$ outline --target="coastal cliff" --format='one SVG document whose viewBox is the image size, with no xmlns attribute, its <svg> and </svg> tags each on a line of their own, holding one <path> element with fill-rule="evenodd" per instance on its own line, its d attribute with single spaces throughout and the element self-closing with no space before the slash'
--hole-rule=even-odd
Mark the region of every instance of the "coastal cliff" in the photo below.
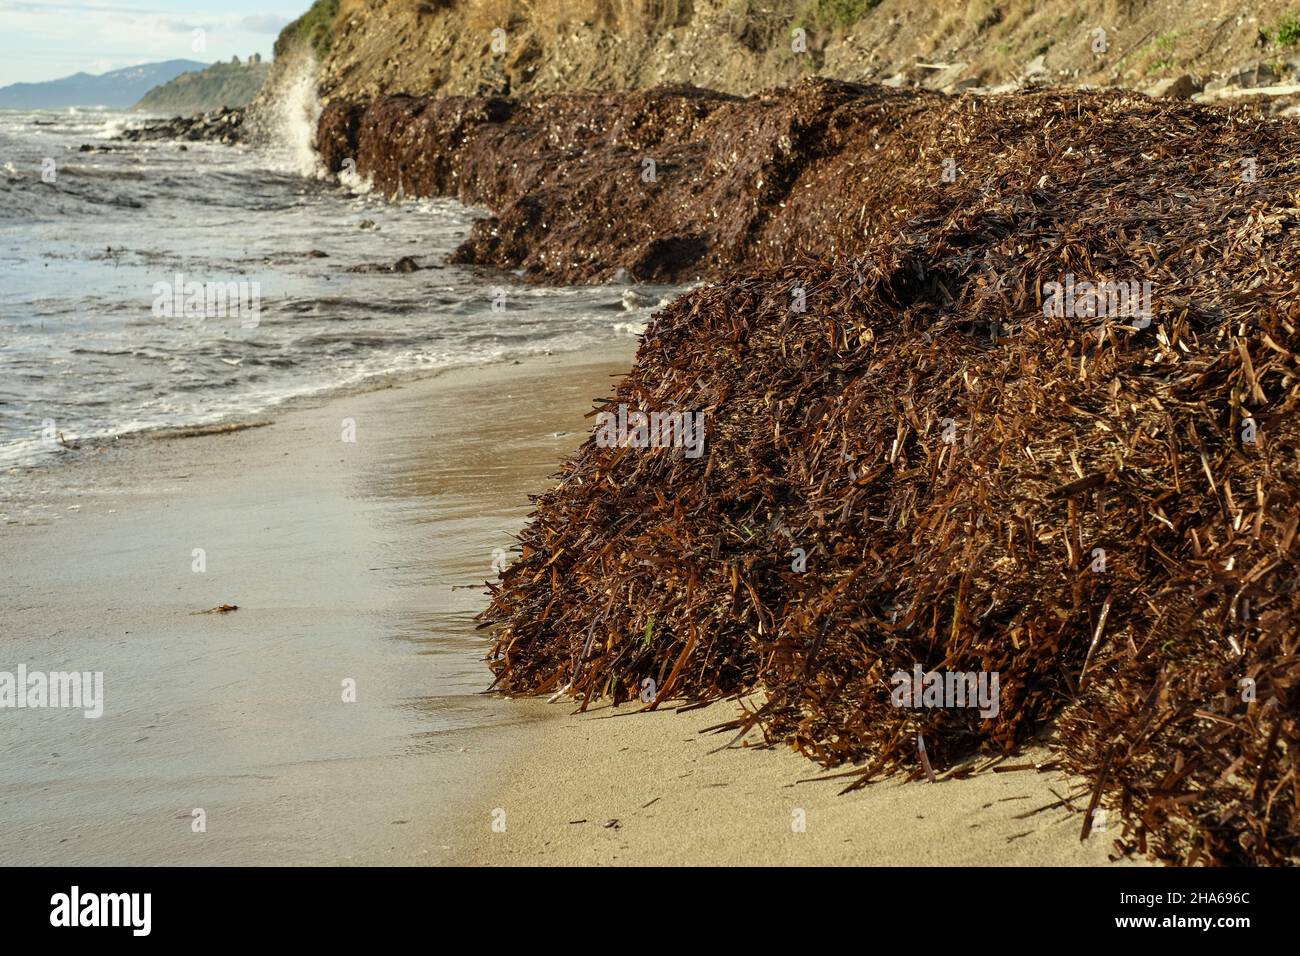
<svg viewBox="0 0 1300 956">
<path fill-rule="evenodd" d="M 1231 0 L 1169 3 L 1164 0 L 1113 0 L 1084 9 L 1068 0 L 982 0 L 919 5 L 903 0 L 453 0 L 320 0 L 280 38 L 310 44 L 321 63 L 318 86 L 328 100 L 370 100 L 391 92 L 418 95 L 515 95 L 578 90 L 621 90 L 688 84 L 740 95 L 818 75 L 854 82 L 878 81 L 947 90 L 1021 82 L 1061 85 L 1121 86 L 1144 90 L 1162 84 L 1184 94 L 1249 62 L 1257 67 L 1247 86 L 1296 75 L 1300 33 L 1288 0 L 1266 0 L 1245 10 Z"/>
</svg>

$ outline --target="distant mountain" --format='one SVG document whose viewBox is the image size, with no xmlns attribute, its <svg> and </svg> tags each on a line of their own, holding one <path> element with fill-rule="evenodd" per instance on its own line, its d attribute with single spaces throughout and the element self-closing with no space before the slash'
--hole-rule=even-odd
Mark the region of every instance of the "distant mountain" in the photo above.
<svg viewBox="0 0 1300 956">
<path fill-rule="evenodd" d="M 132 106 L 154 87 L 166 83 L 186 71 L 203 70 L 208 64 L 189 60 L 170 60 L 164 62 L 143 64 L 95 75 L 80 72 L 71 76 L 47 82 L 14 84 L 0 88 L 0 108 L 32 109 L 99 106 L 124 109 Z"/>
<path fill-rule="evenodd" d="M 245 62 L 216 63 L 200 71 L 186 72 L 151 90 L 133 107 L 138 110 L 183 115 L 210 111 L 223 107 L 241 107 L 247 105 L 261 89 L 270 70 L 270 63 L 263 63 L 258 56 Z"/>
</svg>

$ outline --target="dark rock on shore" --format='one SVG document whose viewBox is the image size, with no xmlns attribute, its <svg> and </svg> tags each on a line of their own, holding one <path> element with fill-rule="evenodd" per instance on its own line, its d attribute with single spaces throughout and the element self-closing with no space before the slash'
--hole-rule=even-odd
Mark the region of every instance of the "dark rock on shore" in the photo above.
<svg viewBox="0 0 1300 956">
<path fill-rule="evenodd" d="M 370 263 L 349 267 L 346 271 L 353 273 L 385 273 L 402 274 L 416 272 L 422 268 L 412 256 L 405 256 L 400 258 L 394 263 L 390 265 L 378 263 Z"/>
<path fill-rule="evenodd" d="M 214 141 L 229 145 L 245 141 L 244 128 L 245 112 L 243 108 L 224 107 L 219 109 L 188 117 L 177 116 L 167 120 L 157 121 L 123 131 L 117 138 L 129 141 L 180 140 L 197 141 Z"/>
</svg>

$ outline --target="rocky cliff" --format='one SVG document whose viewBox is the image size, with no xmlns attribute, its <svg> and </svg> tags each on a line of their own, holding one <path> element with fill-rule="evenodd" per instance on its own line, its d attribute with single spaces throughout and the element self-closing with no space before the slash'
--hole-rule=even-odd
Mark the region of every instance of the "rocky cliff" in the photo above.
<svg viewBox="0 0 1300 956">
<path fill-rule="evenodd" d="M 742 94 L 814 75 L 943 89 L 1014 82 L 1114 85 L 1143 89 L 1188 77 L 1192 88 L 1245 64 L 1283 80 L 1295 73 L 1300 28 L 1290 0 L 1265 0 L 1245 10 L 1234 0 L 1112 0 L 1083 7 L 1067 0 L 982 0 L 918 4 L 903 0 L 376 0 L 321 0 L 286 30 L 281 42 L 304 41 L 321 60 L 320 88 L 325 99 L 368 100 L 382 94 L 512 94 L 575 90 L 639 89 L 664 84 L 688 84 Z"/>
</svg>

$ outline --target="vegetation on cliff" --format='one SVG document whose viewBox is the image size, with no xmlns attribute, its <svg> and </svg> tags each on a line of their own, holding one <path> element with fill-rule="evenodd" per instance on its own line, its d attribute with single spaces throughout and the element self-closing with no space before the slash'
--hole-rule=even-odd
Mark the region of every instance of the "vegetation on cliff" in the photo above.
<svg viewBox="0 0 1300 956">
<path fill-rule="evenodd" d="M 304 43 L 314 51 L 318 59 L 323 59 L 329 52 L 333 42 L 335 25 L 340 9 L 340 0 L 315 0 L 311 7 L 301 16 L 286 26 L 281 32 L 274 46 L 274 52 L 277 59 L 283 56 L 298 42 Z"/>
</svg>

